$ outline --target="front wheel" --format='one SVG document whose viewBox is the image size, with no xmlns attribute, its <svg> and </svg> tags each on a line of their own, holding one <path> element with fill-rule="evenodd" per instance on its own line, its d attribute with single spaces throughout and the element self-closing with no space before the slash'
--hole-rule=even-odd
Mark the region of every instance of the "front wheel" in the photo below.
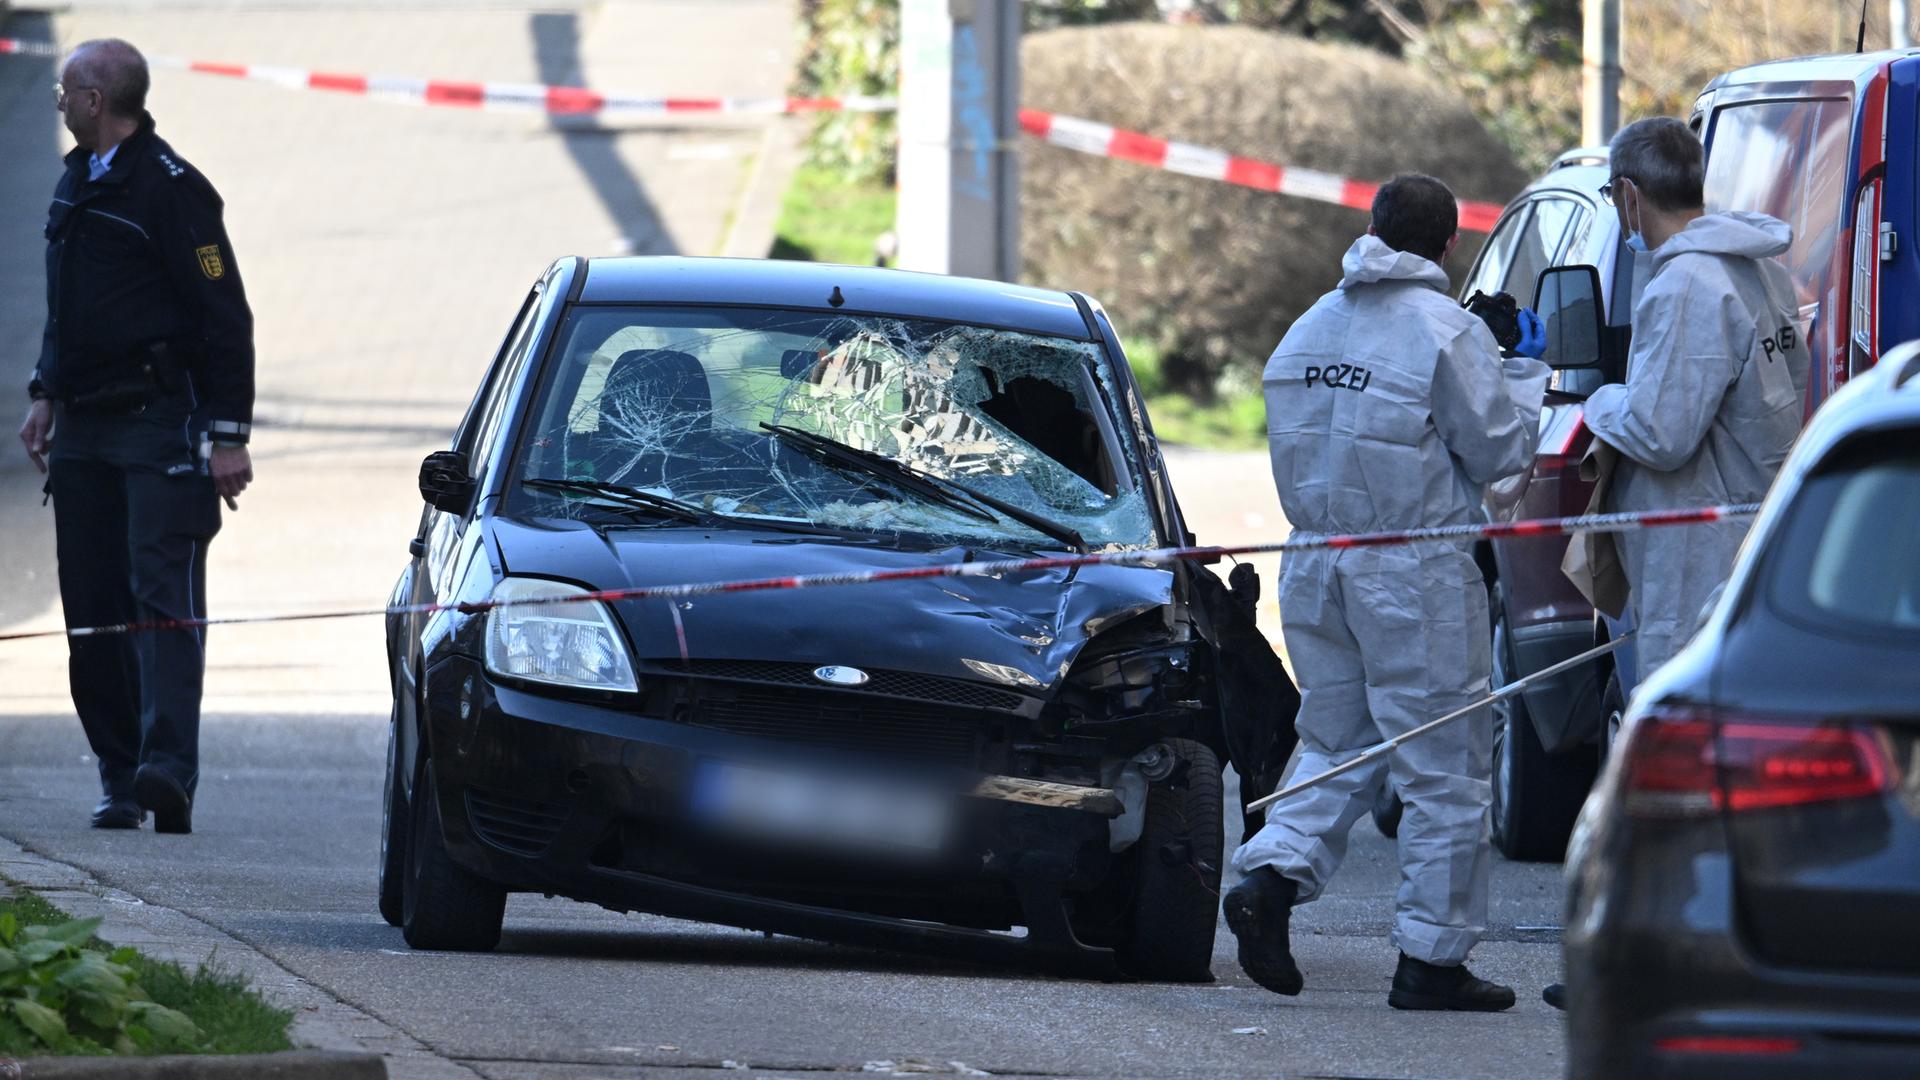
<svg viewBox="0 0 1920 1080">
<path fill-rule="evenodd" d="M 1118 951 L 1121 967 L 1132 976 L 1151 981 L 1212 982 L 1211 961 L 1218 916 L 1224 830 L 1221 766 L 1212 748 L 1191 740 L 1175 739 L 1166 742 L 1181 763 L 1167 780 L 1149 787 L 1142 834 L 1133 849 L 1135 887 L 1126 933 Z"/>
<path fill-rule="evenodd" d="M 1622 730 L 1626 705 L 1617 668 L 1610 673 L 1602 696 L 1603 730 L 1603 759 L 1612 756 L 1618 743 Z"/>
<path fill-rule="evenodd" d="M 392 927 L 402 927 L 404 920 L 404 885 L 407 872 L 407 834 L 410 818 L 404 784 L 400 775 L 401 764 L 398 743 L 399 708 L 396 702 L 388 743 L 378 883 L 378 906 L 383 919 Z"/>
<path fill-rule="evenodd" d="M 430 760 L 422 760 L 411 800 L 403 926 L 406 942 L 416 950 L 489 951 L 499 943 L 504 918 L 505 890 L 456 864 L 447 849 Z"/>
</svg>

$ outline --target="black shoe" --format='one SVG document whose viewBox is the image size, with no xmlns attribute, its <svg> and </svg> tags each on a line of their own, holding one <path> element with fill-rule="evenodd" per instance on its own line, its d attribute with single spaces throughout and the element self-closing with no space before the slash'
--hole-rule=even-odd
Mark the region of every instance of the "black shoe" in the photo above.
<svg viewBox="0 0 1920 1080">
<path fill-rule="evenodd" d="M 1566 1011 L 1566 988 L 1564 983 L 1553 983 L 1544 988 L 1542 992 L 1542 998 L 1545 1003 L 1556 1009 Z"/>
<path fill-rule="evenodd" d="M 1270 867 L 1261 867 L 1251 872 L 1222 898 L 1228 927 L 1238 940 L 1238 958 L 1240 966 L 1257 984 L 1276 993 L 1289 996 L 1298 995 L 1303 988 L 1304 978 L 1290 951 L 1289 934 L 1290 913 L 1298 892 L 1298 885 Z"/>
<path fill-rule="evenodd" d="M 1388 998 L 1389 1006 L 1402 1010 L 1498 1012 L 1511 1008 L 1516 1000 L 1513 989 L 1477 978 L 1464 965 L 1440 966 L 1426 963 L 1402 954 Z"/>
<path fill-rule="evenodd" d="M 134 779 L 134 795 L 140 806 L 154 814 L 154 830 L 158 833 L 191 834 L 191 799 L 184 787 L 163 769 L 151 764 L 139 766 Z"/>
<path fill-rule="evenodd" d="M 92 812 L 91 827 L 98 829 L 138 829 L 147 814 L 131 796 L 105 796 Z"/>
</svg>

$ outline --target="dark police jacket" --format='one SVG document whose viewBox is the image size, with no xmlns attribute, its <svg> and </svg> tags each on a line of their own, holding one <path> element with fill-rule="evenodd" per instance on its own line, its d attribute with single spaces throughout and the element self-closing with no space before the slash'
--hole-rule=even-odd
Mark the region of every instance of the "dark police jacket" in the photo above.
<svg viewBox="0 0 1920 1080">
<path fill-rule="evenodd" d="M 118 146 L 107 173 L 89 181 L 89 150 L 78 147 L 65 157 L 67 170 L 57 185 L 45 232 L 49 315 L 30 393 L 72 403 L 110 385 L 138 377 L 157 346 L 163 348 L 163 383 L 187 376 L 215 443 L 242 444 L 249 438 L 254 395 L 253 321 L 222 220 L 222 200 L 209 182 L 156 134 L 153 118 L 144 112 L 138 131 Z"/>
</svg>

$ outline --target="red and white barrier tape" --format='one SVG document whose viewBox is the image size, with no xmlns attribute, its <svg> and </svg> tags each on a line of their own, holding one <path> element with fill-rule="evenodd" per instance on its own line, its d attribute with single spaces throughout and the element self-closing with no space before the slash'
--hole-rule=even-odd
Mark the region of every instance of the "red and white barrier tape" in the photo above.
<svg viewBox="0 0 1920 1080">
<path fill-rule="evenodd" d="M 775 114 L 836 111 L 859 112 L 892 111 L 896 106 L 891 99 L 868 97 L 822 98 L 670 98 L 597 91 L 590 88 L 536 84 L 456 81 L 325 72 L 286 67 L 234 64 L 150 55 L 149 66 L 265 82 L 288 88 L 342 92 L 419 105 L 536 111 L 557 115 L 588 115 L 606 113 L 653 115 L 696 113 L 717 114 Z M 47 43 L 0 38 L 0 54 L 62 56 L 60 47 Z"/>
<path fill-rule="evenodd" d="M 1380 184 L 1307 169 L 1291 167 L 1230 154 L 1220 150 L 1173 141 L 1080 118 L 1023 108 L 1018 115 L 1022 129 L 1050 144 L 1088 154 L 1129 161 L 1162 170 L 1363 210 L 1369 209 Z M 1489 233 L 1503 210 L 1499 204 L 1464 201 L 1459 202 L 1459 229 Z"/>
<path fill-rule="evenodd" d="M 590 88 L 531 84 L 454 81 L 323 72 L 284 67 L 233 64 L 149 56 L 149 65 L 266 82 L 284 87 L 348 93 L 419 105 L 538 111 L 554 115 L 635 114 L 775 114 L 821 112 L 886 112 L 898 108 L 894 99 L 874 97 L 816 98 L 664 98 L 600 92 Z M 1119 128 L 1089 120 L 1024 108 L 1018 115 L 1022 129 L 1050 144 L 1097 156 L 1130 161 L 1153 168 L 1361 210 L 1369 209 L 1380 184 L 1309 169 L 1285 166 Z M 1500 217 L 1501 205 L 1463 200 L 1459 205 L 1459 229 L 1488 233 Z M 60 56 L 60 48 L 49 43 L 0 38 L 0 54 Z"/>
<path fill-rule="evenodd" d="M 169 620 L 56 630 L 0 634 L 0 642 L 63 636 L 74 637 L 262 623 L 309 621 L 405 614 L 432 614 L 447 611 L 476 615 L 496 608 L 595 601 L 610 602 L 646 599 L 678 599 L 723 594 L 957 577 L 987 576 L 1097 565 L 1156 566 L 1180 562 L 1319 549 L 1341 550 L 1425 542 L 1562 536 L 1578 532 L 1616 533 L 1648 528 L 1737 520 L 1755 515 L 1760 504 L 1744 504 L 1685 510 L 1630 512 L 1488 524 L 1469 524 L 1360 534 L 1298 535 L 1281 542 L 1249 545 L 1169 548 L 946 564 L 890 570 L 858 571 L 706 583 L 635 587 L 569 595 L 445 604 L 399 605 L 385 608 L 205 619 Z"/>
</svg>

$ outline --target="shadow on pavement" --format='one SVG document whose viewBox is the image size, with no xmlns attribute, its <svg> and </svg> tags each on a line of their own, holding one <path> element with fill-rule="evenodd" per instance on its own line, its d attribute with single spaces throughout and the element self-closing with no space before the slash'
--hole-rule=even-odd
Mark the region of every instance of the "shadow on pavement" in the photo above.
<svg viewBox="0 0 1920 1080">
<path fill-rule="evenodd" d="M 60 158 L 70 147 L 55 111 L 51 87 L 58 77 L 57 60 L 12 54 L 0 58 L 0 159 L 6 163 L 0 170 L 0 583 L 0 628 L 41 613 L 57 593 L 51 509 L 42 506 L 42 481 L 15 437 L 27 403 L 24 388 L 37 359 L 45 321 L 44 235 L 47 208 L 62 166 Z M 51 18 L 43 13 L 0 14 L 0 36 L 36 41 L 52 41 Z"/>
<path fill-rule="evenodd" d="M 589 181 L 618 233 L 623 254 L 654 255 L 676 254 L 676 248 L 660 222 L 656 208 L 641 182 L 619 157 L 618 135 L 598 130 L 579 130 L 556 117 L 550 122 L 584 177 Z M 577 85 L 582 83 L 578 15 L 572 12 L 531 14 L 529 24 L 540 81 L 549 85 Z"/>
</svg>

